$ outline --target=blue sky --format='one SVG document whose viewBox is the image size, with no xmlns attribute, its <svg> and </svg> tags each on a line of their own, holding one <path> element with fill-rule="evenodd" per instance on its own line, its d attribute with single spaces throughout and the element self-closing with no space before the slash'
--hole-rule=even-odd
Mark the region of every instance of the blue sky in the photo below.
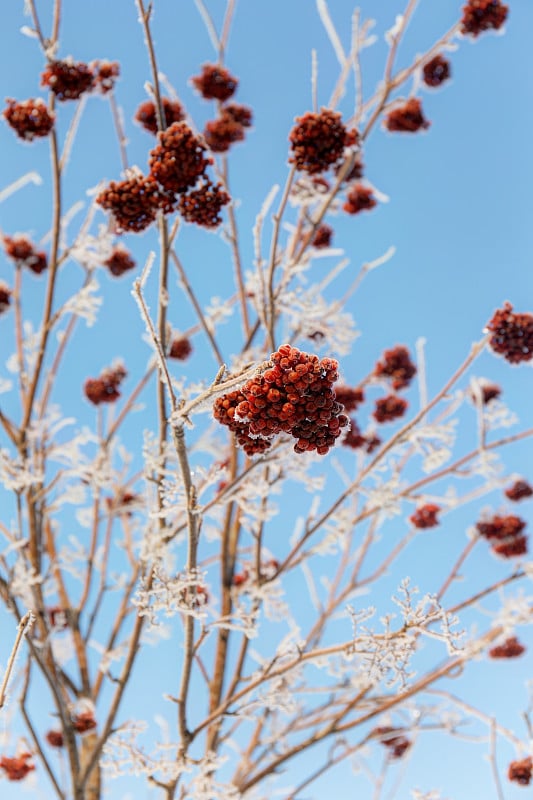
<svg viewBox="0 0 533 800">
<path fill-rule="evenodd" d="M 467 353 L 496 308 L 509 299 L 519 311 L 531 310 L 533 297 L 533 252 L 531 131 L 533 127 L 533 61 L 529 58 L 533 8 L 526 0 L 514 0 L 505 36 L 487 34 L 474 43 L 462 40 L 458 50 L 449 54 L 454 77 L 441 89 L 421 93 L 430 130 L 415 136 L 389 134 L 377 126 L 364 149 L 365 176 L 391 199 L 367 215 L 332 217 L 336 245 L 344 249 L 352 264 L 332 291 L 342 293 L 361 264 L 396 246 L 395 258 L 366 277 L 351 306 L 362 335 L 340 365 L 345 381 L 354 383 L 368 373 L 384 348 L 403 342 L 413 351 L 417 338 L 425 337 L 430 392 L 438 390 Z M 311 0 L 259 3 L 242 0 L 238 5 L 225 63 L 240 80 L 236 101 L 253 107 L 254 127 L 231 153 L 231 186 L 239 204 L 237 211 L 246 268 L 253 267 L 252 228 L 256 214 L 273 183 L 283 184 L 287 171 L 288 137 L 294 118 L 311 108 L 311 48 L 318 52 L 318 105 L 326 104 L 336 78 L 337 61 Z M 145 169 L 152 138 L 131 121 L 136 108 L 146 97 L 144 83 L 151 77 L 133 0 L 64 2 L 60 57 L 71 55 L 77 60 L 109 59 L 120 62 L 122 74 L 115 93 L 125 117 L 130 162 Z M 150 353 L 145 343 L 131 348 L 144 331 L 126 278 L 117 281 L 102 273 L 99 277 L 106 298 L 96 327 L 79 333 L 79 346 L 67 354 L 65 374 L 55 399 L 87 424 L 95 415 L 80 395 L 86 376 L 95 375 L 115 357 L 126 357 L 130 373 L 140 375 Z M 156 0 L 153 29 L 160 65 L 200 130 L 213 113 L 213 108 L 194 93 L 188 79 L 216 57 L 195 4 Z M 50 224 L 48 151 L 45 141 L 24 146 L 3 123 L 0 127 L 0 189 L 31 169 L 42 173 L 43 185 L 23 189 L 0 207 L 0 227 L 4 233 L 27 232 L 37 241 L 46 236 Z M 72 205 L 101 180 L 118 179 L 121 167 L 107 102 L 89 97 L 67 172 L 65 205 Z M 20 99 L 40 95 L 39 75 L 44 63 L 35 41 L 18 33 L 25 19 L 22 0 L 3 8 L 0 56 L 0 96 Z M 186 228 L 180 240 L 180 252 L 201 301 L 228 294 L 232 270 L 227 249 L 218 236 Z M 443 788 L 443 797 L 470 800 L 472 794 L 459 770 L 453 775 L 448 763 L 462 758 L 462 748 L 456 743 L 445 757 L 436 758 L 429 738 L 410 764 L 398 797 L 408 799 L 408 787 Z M 398 66 L 405 66 L 458 18 L 460 2 L 421 2 L 398 55 Z M 531 369 L 514 368 L 486 353 L 473 371 L 503 385 L 506 400 L 527 428 L 531 425 Z M 377 43 L 362 54 L 365 96 L 372 92 L 380 78 L 386 52 L 385 35 L 401 5 L 362 1 L 361 18 L 376 17 Z M 522 684 L 528 676 L 524 659 L 517 665 L 504 665 L 506 699 L 512 670 L 517 702 L 491 700 L 500 715 L 526 702 Z M 418 580 L 439 575 L 430 536 L 405 564 Z M 195 358 L 187 367 L 193 380 L 208 376 L 216 369 L 205 343 L 195 338 Z M 331 0 L 331 13 L 347 49 L 352 1 Z M 156 242 L 154 231 L 123 239 L 141 265 Z M 176 290 L 169 315 L 174 326 L 184 330 L 196 320 Z M 472 751 L 480 796 L 493 797 L 491 778 L 481 752 Z M 25 301 L 30 317 L 40 306 L 44 281 L 31 276 L 25 280 Z M 506 458 L 513 470 L 527 474 L 532 462 L 530 445 L 517 446 Z M 476 664 L 467 692 L 485 702 L 492 685 Z M 475 509 L 458 513 L 446 529 L 450 536 L 459 535 L 475 520 Z M 77 287 L 82 271 L 73 263 L 64 269 L 60 298 Z M 220 333 L 225 355 L 237 347 L 237 327 L 231 324 Z M 331 777 L 310 797 L 323 797 L 335 788 L 338 798 L 352 796 Z M 474 565 L 488 575 L 501 575 L 501 565 L 475 554 Z M 67 103 L 59 108 L 59 132 L 63 136 L 73 109 Z M 11 351 L 10 326 L 2 319 L 3 363 Z M 49 26 L 52 1 L 37 3 L 44 28 Z M 0 254 L 0 279 L 11 282 L 11 266 Z M 225 4 L 214 0 L 209 5 L 218 23 Z M 339 109 L 348 115 L 354 105 L 350 90 Z M 505 786 L 507 799 L 522 796 L 514 786 Z M 133 420 L 125 435 L 139 436 L 139 424 Z M 508 717 L 506 725 L 520 726 L 518 715 Z M 408 394 L 416 408 L 416 392 Z"/>
</svg>

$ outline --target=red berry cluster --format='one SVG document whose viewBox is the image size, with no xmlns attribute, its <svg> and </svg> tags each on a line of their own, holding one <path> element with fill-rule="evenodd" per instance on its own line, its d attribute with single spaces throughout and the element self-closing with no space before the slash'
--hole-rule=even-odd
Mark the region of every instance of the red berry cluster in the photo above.
<svg viewBox="0 0 533 800">
<path fill-rule="evenodd" d="M 514 313 L 512 305 L 507 301 L 502 308 L 497 310 L 487 325 L 487 330 L 492 333 L 489 342 L 491 348 L 511 363 L 519 363 L 523 361 L 530 361 L 533 357 L 533 315 L 529 313 Z"/>
<path fill-rule="evenodd" d="M 343 206 L 343 210 L 349 214 L 354 215 L 365 210 L 370 210 L 377 205 L 377 201 L 374 196 L 372 189 L 369 188 L 360 183 L 356 183 L 349 191 L 346 196 L 346 200 Z"/>
<path fill-rule="evenodd" d="M 59 101 L 74 100 L 79 99 L 83 93 L 91 91 L 95 85 L 95 75 L 91 67 L 85 63 L 68 60 L 52 61 L 46 68 L 41 76 L 41 86 L 48 86 L 55 95 Z"/>
<path fill-rule="evenodd" d="M 527 757 L 523 759 L 511 762 L 508 769 L 508 777 L 510 781 L 514 781 L 521 785 L 529 785 L 533 774 L 533 757 Z"/>
<path fill-rule="evenodd" d="M 423 82 L 429 87 L 437 87 L 439 86 L 451 77 L 451 66 L 449 60 L 440 54 L 439 54 L 423 65 Z"/>
<path fill-rule="evenodd" d="M 205 179 L 200 187 L 180 196 L 178 204 L 178 208 L 184 220 L 208 228 L 216 228 L 222 221 L 220 214 L 222 207 L 230 203 L 230 197 L 222 188 L 220 184 L 213 185 L 209 179 Z"/>
<path fill-rule="evenodd" d="M 121 396 L 118 388 L 128 373 L 122 366 L 118 367 L 104 371 L 98 378 L 92 379 L 87 379 L 84 385 L 84 392 L 88 400 L 95 405 L 102 403 L 109 403 L 114 402 Z"/>
<path fill-rule="evenodd" d="M 173 197 L 163 191 L 153 178 L 142 176 L 136 176 L 119 182 L 112 181 L 96 198 L 96 203 L 113 214 L 116 233 L 129 232 L 139 232 L 147 228 L 155 220 L 158 209 L 168 213 L 173 210 Z"/>
<path fill-rule="evenodd" d="M 409 352 L 407 348 L 403 346 L 395 346 L 397 347 L 385 351 L 381 361 L 377 363 L 374 372 L 377 377 L 384 377 L 392 379 L 392 388 L 397 391 L 407 387 L 418 370 L 411 360 Z"/>
<path fill-rule="evenodd" d="M 168 354 L 169 357 L 177 360 L 186 360 L 191 355 L 193 348 L 190 340 L 186 337 L 176 337 L 171 342 Z"/>
<path fill-rule="evenodd" d="M 416 509 L 409 519 L 413 526 L 419 529 L 425 529 L 437 526 L 439 522 L 437 515 L 441 510 L 439 506 L 435 504 L 426 504 Z"/>
<path fill-rule="evenodd" d="M 158 124 L 155 103 L 152 101 L 146 101 L 139 106 L 135 115 L 135 119 L 148 131 L 154 134 L 158 133 Z M 175 122 L 179 122 L 185 119 L 185 114 L 182 106 L 178 101 L 169 99 L 165 97 L 162 100 L 162 107 L 165 125 L 165 129 Z"/>
<path fill-rule="evenodd" d="M 56 748 L 61 748 L 64 744 L 64 738 L 62 732 L 54 730 L 50 730 L 45 734 L 45 738 L 49 745 Z"/>
<path fill-rule="evenodd" d="M 505 516 L 495 515 L 491 520 L 478 522 L 476 527 L 480 535 L 492 542 L 491 548 L 494 553 L 505 558 L 510 558 L 523 555 L 527 553 L 527 536 L 522 533 L 527 523 L 515 515 L 509 515 Z"/>
<path fill-rule="evenodd" d="M 377 436 L 372 434 L 366 436 L 362 434 L 356 421 L 354 418 L 350 418 L 349 423 L 349 429 L 342 441 L 342 444 L 353 449 L 357 449 L 364 448 L 367 454 L 370 454 L 381 444 L 382 440 Z"/>
<path fill-rule="evenodd" d="M 531 497 L 533 494 L 533 488 L 526 480 L 517 480 L 512 486 L 505 490 L 505 495 L 510 501 L 517 502 L 525 498 Z"/>
<path fill-rule="evenodd" d="M 208 122 L 204 130 L 204 138 L 209 148 L 214 152 L 226 152 L 234 142 L 241 141 L 245 139 L 245 128 L 250 127 L 252 123 L 252 113 L 250 109 L 243 105 L 230 104 L 222 108 L 220 115 L 217 119 Z"/>
<path fill-rule="evenodd" d="M 7 122 L 20 138 L 27 141 L 31 141 L 35 138 L 46 137 L 54 126 L 55 116 L 49 112 L 44 102 L 40 99 L 29 99 L 25 101 L 18 102 L 13 99 L 7 98 L 7 108 L 4 110 L 3 115 Z"/>
<path fill-rule="evenodd" d="M 315 450 L 320 454 L 326 454 L 349 421 L 342 413 L 342 405 L 336 401 L 333 386 L 338 376 L 338 364 L 334 359 L 326 358 L 320 360 L 317 356 L 308 354 L 288 345 L 283 345 L 273 354 L 266 370 L 246 383 L 239 392 L 224 396 L 215 403 L 215 417 L 227 426 L 243 425 L 239 433 L 267 439 L 283 432 L 291 434 L 297 441 L 294 450 L 298 453 Z"/>
<path fill-rule="evenodd" d="M 47 257 L 45 252 L 36 250 L 34 245 L 25 237 L 21 236 L 12 238 L 5 236 L 3 241 L 6 255 L 14 261 L 17 265 L 26 267 L 36 274 L 40 274 L 47 269 Z"/>
<path fill-rule="evenodd" d="M 106 94 L 114 89 L 115 83 L 120 74 L 120 66 L 118 62 L 100 61 L 94 61 L 91 65 L 95 73 L 94 83 L 102 94 Z"/>
<path fill-rule="evenodd" d="M 17 756 L 11 757 L 4 756 L 0 757 L 0 767 L 5 773 L 8 780 L 13 781 L 20 781 L 24 779 L 28 773 L 35 769 L 35 765 L 31 762 L 32 754 L 28 752 L 24 752 Z"/>
<path fill-rule="evenodd" d="M 374 733 L 381 736 L 380 743 L 389 749 L 390 757 L 394 759 L 398 759 L 402 757 L 409 748 L 411 747 L 412 743 L 405 735 L 396 733 L 396 729 L 391 727 L 383 726 L 375 729 Z"/>
<path fill-rule="evenodd" d="M 494 659 L 506 659 L 518 657 L 524 653 L 526 649 L 524 645 L 522 645 L 516 637 L 509 637 L 505 642 L 500 645 L 496 646 L 489 650 L 489 656 Z"/>
<path fill-rule="evenodd" d="M 339 113 L 323 108 L 319 113 L 309 112 L 295 120 L 296 123 L 289 136 L 293 155 L 290 159 L 290 163 L 294 163 L 297 169 L 312 175 L 323 172 L 341 160 L 345 147 L 355 143 L 357 137 L 355 133 L 348 133 Z"/>
<path fill-rule="evenodd" d="M 218 65 L 208 64 L 204 64 L 200 75 L 192 77 L 191 81 L 193 85 L 205 99 L 215 99 L 223 102 L 229 99 L 236 91 L 238 84 L 238 79 L 231 75 L 228 70 Z"/>
<path fill-rule="evenodd" d="M 502 391 L 501 387 L 495 384 L 483 384 L 481 387 L 481 398 L 483 405 L 488 404 L 491 400 L 496 399 L 501 395 Z M 476 399 L 475 396 L 473 396 L 474 403 Z"/>
<path fill-rule="evenodd" d="M 268 450 L 272 443 L 272 439 L 259 436 L 251 436 L 249 422 L 239 419 L 237 415 L 237 408 L 245 399 L 243 394 L 238 390 L 226 394 L 221 397 L 216 399 L 213 408 L 213 414 L 215 419 L 222 424 L 228 427 L 235 435 L 238 443 L 247 455 L 251 455 L 260 454 Z"/>
<path fill-rule="evenodd" d="M 402 105 L 395 108 L 389 112 L 385 119 L 385 127 L 392 132 L 405 132 L 414 133 L 420 130 L 429 128 L 430 122 L 426 120 L 423 114 L 420 100 L 414 97 L 409 99 Z"/>
<path fill-rule="evenodd" d="M 85 711 L 73 716 L 72 721 L 73 728 L 76 732 L 81 734 L 94 729 L 98 725 L 91 711 Z"/>
<path fill-rule="evenodd" d="M 0 282 L 0 314 L 5 312 L 8 308 L 11 302 L 11 295 L 12 293 L 8 286 L 2 282 Z"/>
<path fill-rule="evenodd" d="M 344 406 L 344 410 L 348 412 L 354 411 L 360 404 L 364 402 L 364 393 L 362 389 L 349 387 L 344 385 L 339 385 L 335 387 L 335 392 L 336 400 Z"/>
<path fill-rule="evenodd" d="M 376 406 L 373 415 L 374 418 L 379 424 L 391 421 L 403 416 L 407 409 L 408 405 L 407 401 L 395 395 L 389 395 L 376 401 Z"/>
<path fill-rule="evenodd" d="M 113 248 L 113 250 L 109 258 L 104 261 L 104 265 L 108 268 L 111 274 L 117 277 L 121 276 L 131 269 L 135 268 L 135 262 L 130 253 L 125 248 L 119 247 Z"/>
<path fill-rule="evenodd" d="M 330 247 L 333 233 L 333 229 L 329 225 L 323 224 L 316 229 L 312 241 L 312 246 L 317 249 L 327 248 Z"/>
<path fill-rule="evenodd" d="M 485 31 L 493 29 L 497 30 L 502 27 L 506 20 L 509 10 L 508 6 L 503 4 L 500 0 L 468 0 L 467 4 L 463 8 L 463 16 L 461 20 L 461 33 L 475 37 Z"/>
<path fill-rule="evenodd" d="M 149 160 L 151 174 L 167 191 L 178 193 L 184 192 L 195 185 L 199 177 L 204 174 L 206 168 L 210 162 L 204 157 L 205 147 L 185 122 L 177 122 L 158 134 L 159 144 L 151 151 Z"/>
</svg>

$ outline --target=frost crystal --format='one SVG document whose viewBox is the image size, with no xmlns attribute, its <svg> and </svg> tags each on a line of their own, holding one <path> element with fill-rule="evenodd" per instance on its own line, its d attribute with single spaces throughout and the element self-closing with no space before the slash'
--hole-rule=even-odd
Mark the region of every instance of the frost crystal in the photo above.
<svg viewBox="0 0 533 800">
<path fill-rule="evenodd" d="M 94 295 L 100 288 L 99 284 L 95 278 L 91 278 L 80 290 L 66 301 L 62 308 L 62 314 L 70 313 L 86 320 L 88 327 L 92 327 L 96 321 L 99 309 L 102 304 L 102 297 Z"/>
</svg>

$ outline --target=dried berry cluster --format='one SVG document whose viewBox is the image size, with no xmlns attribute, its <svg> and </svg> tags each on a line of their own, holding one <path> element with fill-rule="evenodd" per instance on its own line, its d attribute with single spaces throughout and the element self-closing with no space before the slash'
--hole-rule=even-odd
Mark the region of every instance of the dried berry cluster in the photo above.
<svg viewBox="0 0 533 800">
<path fill-rule="evenodd" d="M 489 656 L 494 659 L 506 659 L 518 657 L 524 653 L 526 649 L 519 641 L 516 637 L 510 637 L 500 645 L 496 646 L 489 650 Z"/>
<path fill-rule="evenodd" d="M 362 389 L 349 387 L 350 386 L 340 385 L 335 387 L 335 392 L 336 400 L 344 406 L 345 411 L 350 412 L 355 410 L 360 404 L 364 402 L 364 393 Z"/>
<path fill-rule="evenodd" d="M 449 60 L 440 54 L 439 54 L 423 65 L 423 80 L 426 85 L 430 87 L 438 87 L 451 77 L 451 68 Z"/>
<path fill-rule="evenodd" d="M 521 785 L 528 785 L 530 784 L 533 772 L 533 758 L 529 756 L 521 760 L 511 762 L 508 769 L 508 777 L 510 781 L 514 781 Z"/>
<path fill-rule="evenodd" d="M 96 86 L 103 95 L 113 90 L 116 81 L 120 74 L 120 66 L 118 62 L 100 61 L 94 61 L 91 65 L 95 73 L 94 81 Z"/>
<path fill-rule="evenodd" d="M 416 509 L 414 513 L 409 518 L 414 527 L 421 529 L 425 529 L 437 526 L 439 523 L 437 516 L 441 509 L 438 505 L 432 503 L 423 505 Z"/>
<path fill-rule="evenodd" d="M 374 733 L 380 736 L 380 743 L 389 749 L 390 757 L 394 759 L 398 759 L 402 757 L 412 744 L 410 740 L 405 735 L 397 733 L 397 729 L 391 727 L 383 726 L 375 729 Z"/>
<path fill-rule="evenodd" d="M 5 236 L 3 241 L 6 255 L 14 261 L 18 267 L 26 267 L 36 274 L 40 274 L 47 269 L 47 257 L 45 252 L 36 250 L 34 245 L 26 237 L 20 236 L 12 238 Z"/>
<path fill-rule="evenodd" d="M 525 521 L 514 515 L 509 515 L 505 516 L 495 515 L 491 520 L 478 522 L 476 525 L 479 534 L 491 542 L 491 548 L 493 552 L 505 558 L 509 558 L 523 555 L 527 553 L 527 536 L 522 533 L 526 525 Z"/>
<path fill-rule="evenodd" d="M 55 116 L 49 112 L 43 100 L 39 99 L 29 99 L 25 101 L 18 102 L 9 98 L 7 100 L 7 108 L 4 110 L 3 115 L 7 122 L 20 138 L 31 142 L 34 138 L 45 137 L 49 134 L 54 124 Z"/>
<path fill-rule="evenodd" d="M 497 30 L 501 28 L 506 20 L 508 13 L 508 6 L 503 4 L 500 0 L 470 0 L 463 8 L 463 16 L 461 22 L 461 32 L 466 35 L 470 35 L 476 37 L 482 32 L 493 29 Z"/>
<path fill-rule="evenodd" d="M 72 724 L 74 729 L 77 733 L 82 734 L 97 727 L 97 723 L 92 712 L 88 711 L 84 711 L 77 714 L 72 717 Z"/>
<path fill-rule="evenodd" d="M 291 144 L 292 156 L 289 162 L 295 164 L 297 169 L 312 175 L 326 171 L 330 167 L 340 161 L 344 153 L 345 147 L 356 143 L 358 137 L 355 132 L 348 132 L 341 119 L 341 114 L 327 109 L 323 109 L 318 113 L 309 112 L 296 119 L 296 123 L 288 137 Z"/>
<path fill-rule="evenodd" d="M 487 325 L 487 330 L 493 333 L 489 340 L 490 347 L 497 353 L 502 355 L 509 363 L 519 363 L 525 361 L 530 361 L 533 357 L 533 315 L 529 313 L 515 313 L 511 304 L 507 301 L 502 308 L 497 310 Z"/>
<path fill-rule="evenodd" d="M 216 419 L 229 427 L 242 437 L 258 437 L 269 442 L 274 436 L 283 432 L 291 434 L 297 441 L 294 450 L 299 453 L 315 450 L 321 455 L 327 453 L 349 421 L 342 413 L 342 405 L 336 401 L 333 386 L 338 377 L 336 361 L 328 358 L 320 359 L 288 345 L 282 345 L 277 352 L 273 353 L 267 369 L 247 382 L 239 392 L 233 392 L 220 398 L 215 402 L 214 413 Z"/>
<path fill-rule="evenodd" d="M 195 185 L 199 177 L 204 174 L 206 168 L 210 162 L 204 157 L 205 147 L 186 123 L 178 122 L 158 134 L 159 144 L 151 151 L 149 163 L 151 175 L 169 192 L 179 193 L 184 192 Z"/>
<path fill-rule="evenodd" d="M 403 346 L 397 346 L 389 350 L 386 350 L 382 356 L 382 360 L 377 363 L 374 372 L 377 377 L 383 377 L 392 379 L 392 388 L 397 391 L 407 387 L 418 370 L 411 360 L 409 352 L 407 348 Z"/>
<path fill-rule="evenodd" d="M 533 488 L 526 480 L 517 480 L 512 486 L 505 490 L 505 494 L 508 499 L 514 502 L 518 502 L 522 499 L 530 497 L 533 495 Z"/>
<path fill-rule="evenodd" d="M 420 100 L 414 97 L 408 99 L 405 103 L 391 110 L 386 117 L 384 123 L 386 128 L 392 132 L 403 132 L 414 133 L 420 130 L 429 128 L 430 122 L 426 120 L 423 114 Z"/>
<path fill-rule="evenodd" d="M 491 400 L 496 399 L 500 396 L 502 392 L 501 387 L 495 384 L 487 384 L 489 383 L 481 385 L 481 401 L 484 405 L 488 404 Z M 472 399 L 475 403 L 477 399 L 474 392 L 472 395 Z"/>
<path fill-rule="evenodd" d="M 179 211 L 185 221 L 195 223 L 207 228 L 216 228 L 222 220 L 220 214 L 222 207 L 230 202 L 230 197 L 222 188 L 220 184 L 214 185 L 207 178 L 200 187 L 180 196 L 178 206 Z"/>
<path fill-rule="evenodd" d="M 377 205 L 377 201 L 374 196 L 372 189 L 369 188 L 360 183 L 356 183 L 346 194 L 346 200 L 343 206 L 343 210 L 349 214 L 354 215 L 365 210 L 370 210 Z"/>
<path fill-rule="evenodd" d="M 19 756 L 9 757 L 4 756 L 0 757 L 0 767 L 5 773 L 7 779 L 11 781 L 20 781 L 24 779 L 30 771 L 35 770 L 35 765 L 31 762 L 32 754 L 28 752 L 23 752 Z"/>
<path fill-rule="evenodd" d="M 127 250 L 121 247 L 115 247 L 108 259 L 103 262 L 104 264 L 109 270 L 111 274 L 117 277 L 121 276 L 128 271 L 135 267 L 135 261 Z"/>
<path fill-rule="evenodd" d="M 102 403 L 107 403 L 114 402 L 121 396 L 118 388 L 128 373 L 121 365 L 116 367 L 106 370 L 97 378 L 93 379 L 87 379 L 84 385 L 84 393 L 88 400 L 95 405 Z"/>
<path fill-rule="evenodd" d="M 312 242 L 312 246 L 319 249 L 330 247 L 333 233 L 333 229 L 329 225 L 323 224 L 316 229 Z"/>
<path fill-rule="evenodd" d="M 155 103 L 152 101 L 146 101 L 139 106 L 135 115 L 135 119 L 148 131 L 154 134 L 158 133 L 158 123 Z M 164 130 L 175 122 L 183 121 L 186 115 L 180 102 L 176 100 L 171 100 L 165 97 L 161 99 L 164 122 Z"/>
</svg>

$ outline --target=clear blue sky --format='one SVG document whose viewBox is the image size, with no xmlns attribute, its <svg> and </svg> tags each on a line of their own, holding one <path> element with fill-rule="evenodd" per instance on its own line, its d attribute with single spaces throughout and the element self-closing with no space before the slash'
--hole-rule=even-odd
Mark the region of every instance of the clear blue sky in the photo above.
<svg viewBox="0 0 533 800">
<path fill-rule="evenodd" d="M 426 337 L 429 391 L 437 390 L 460 362 L 496 308 L 509 299 L 519 311 L 533 310 L 533 225 L 531 135 L 533 127 L 533 61 L 530 57 L 533 5 L 525 0 L 514 0 L 504 36 L 487 34 L 474 43 L 465 40 L 450 56 L 454 77 L 440 91 L 422 91 L 425 114 L 432 124 L 428 132 L 414 136 L 392 135 L 377 127 L 364 150 L 365 176 L 391 199 L 371 213 L 333 219 L 336 245 L 344 248 L 353 265 L 338 285 L 341 292 L 359 265 L 380 255 L 392 244 L 398 249 L 393 260 L 367 277 L 352 306 L 361 336 L 340 366 L 347 382 L 354 383 L 368 373 L 384 348 L 403 342 L 413 350 L 417 337 Z M 245 262 L 251 269 L 253 257 L 251 229 L 258 210 L 273 183 L 283 184 L 287 168 L 287 137 L 295 117 L 311 108 L 311 48 L 318 50 L 318 104 L 326 104 L 336 77 L 336 60 L 311 0 L 261 3 L 240 0 L 231 35 L 226 65 L 241 80 L 236 100 L 254 108 L 254 127 L 232 153 L 231 184 L 236 198 L 242 199 L 238 212 Z M 107 59 L 120 61 L 122 75 L 115 92 L 126 121 L 129 160 L 144 169 L 153 139 L 131 121 L 136 108 L 147 97 L 142 85 L 151 77 L 134 0 L 65 2 L 59 56 L 80 60 Z M 130 344 L 143 333 L 138 311 L 129 293 L 131 279 L 113 280 L 103 273 L 99 278 L 106 297 L 98 325 L 80 334 L 79 347 L 67 355 L 67 371 L 60 392 L 66 415 L 75 414 L 88 424 L 94 411 L 80 400 L 82 382 L 120 356 L 126 358 L 130 373 L 140 375 L 150 351 L 142 344 L 133 355 Z M 187 81 L 215 56 L 195 4 L 155 0 L 154 35 L 160 65 L 200 130 L 213 113 L 212 107 L 198 98 Z M 50 223 L 48 150 L 45 141 L 24 146 L 4 124 L 0 124 L 0 189 L 27 171 L 38 170 L 44 178 L 42 187 L 27 187 L 0 207 L 0 227 L 4 233 L 27 232 L 37 241 L 46 235 Z M 457 743 L 445 757 L 437 756 L 429 737 L 415 755 L 398 796 L 407 800 L 409 787 L 443 788 L 443 796 L 455 800 L 494 796 L 489 770 L 479 749 L 464 757 Z M 67 172 L 66 206 L 74 203 L 101 180 L 119 179 L 121 166 L 107 102 L 90 97 Z M 0 96 L 21 99 L 40 95 L 39 75 L 44 63 L 36 42 L 17 32 L 29 19 L 23 17 L 23 1 L 4 3 L 0 36 Z M 217 236 L 186 229 L 180 243 L 184 263 L 201 300 L 227 293 L 232 269 L 228 252 Z M 487 676 L 474 665 L 468 693 L 504 718 L 508 708 L 525 706 L 526 662 L 502 666 L 503 683 L 483 683 Z M 397 59 L 404 66 L 459 17 L 460 2 L 421 2 Z M 505 386 L 505 397 L 525 426 L 531 426 L 531 368 L 512 368 L 487 353 L 473 371 Z M 362 1 L 362 18 L 377 16 L 377 44 L 363 54 L 364 91 L 367 97 L 379 80 L 386 51 L 384 36 L 402 5 Z M 417 581 L 436 574 L 431 539 L 417 551 L 419 561 L 405 564 Z M 348 48 L 351 0 L 331 0 L 332 14 Z M 194 380 L 211 375 L 215 366 L 205 345 L 195 342 L 197 357 L 190 366 Z M 309 797 L 352 797 L 345 773 L 342 785 L 330 778 L 309 793 Z M 157 242 L 152 230 L 145 235 L 123 237 L 140 264 Z M 506 457 L 513 469 L 533 477 L 530 447 L 522 446 Z M 169 314 L 175 327 L 185 329 L 196 320 L 182 300 L 177 299 Z M 39 307 L 43 282 L 32 277 L 25 282 L 27 310 Z M 455 516 L 446 533 L 456 537 L 476 519 L 474 509 Z M 12 346 L 8 324 L 2 319 L 1 377 Z M 515 701 L 502 703 L 497 695 L 487 704 L 487 695 L 505 686 L 506 698 L 512 673 L 516 691 Z M 65 295 L 79 283 L 81 271 L 70 263 L 64 276 Z M 235 347 L 236 327 L 229 325 L 221 337 L 226 354 Z M 475 567 L 497 576 L 502 567 L 481 556 Z M 49 28 L 51 0 L 38 3 L 44 28 Z M 11 266 L 0 253 L 0 279 L 11 283 Z M 59 107 L 59 131 L 64 133 L 72 106 Z M 456 760 L 476 781 L 477 789 L 450 765 Z M 506 784 L 507 800 L 528 792 Z M 224 2 L 211 0 L 212 13 L 219 21 Z M 504 724 L 520 728 L 519 715 L 509 715 Z M 349 95 L 340 109 L 349 114 L 353 98 Z M 144 788 L 130 797 L 153 797 Z M 18 796 L 16 791 L 9 786 L 6 797 Z M 502 764 L 514 756 L 506 750 Z M 113 786 L 111 796 L 122 796 Z M 137 436 L 136 422 L 129 431 Z"/>
</svg>

